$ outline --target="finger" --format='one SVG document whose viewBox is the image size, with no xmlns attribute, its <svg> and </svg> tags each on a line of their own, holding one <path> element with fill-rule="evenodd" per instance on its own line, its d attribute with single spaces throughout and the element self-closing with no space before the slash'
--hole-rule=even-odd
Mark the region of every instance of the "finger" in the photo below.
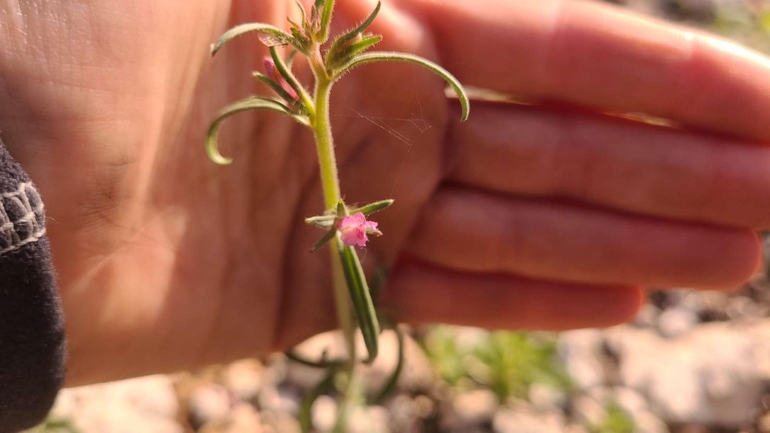
<svg viewBox="0 0 770 433">
<path fill-rule="evenodd" d="M 608 117 L 511 105 L 475 104 L 475 115 L 464 124 L 453 128 L 449 135 L 452 166 L 450 180 L 501 192 L 527 195 L 568 197 L 622 210 L 656 216 L 759 229 L 770 226 L 770 148 Z"/>
<path fill-rule="evenodd" d="M 770 140 L 770 132 L 766 121 L 770 116 L 770 61 L 749 50 L 713 37 L 639 17 L 608 6 L 586 2 L 558 0 L 524 1 L 492 0 L 483 2 L 410 0 L 400 3 L 423 19 L 432 30 L 440 62 L 466 84 L 530 98 L 558 100 L 603 110 L 646 113 L 674 120 L 690 126 L 739 135 L 756 140 Z"/>
<path fill-rule="evenodd" d="M 486 275 L 457 272 L 413 261 L 402 261 L 394 270 L 382 300 L 382 307 L 395 313 L 398 320 L 413 323 L 445 323 L 494 329 L 523 329 L 558 330 L 588 327 L 603 327 L 618 324 L 632 319 L 644 299 L 640 288 L 625 286 L 582 285 L 531 280 L 507 275 Z"/>
<path fill-rule="evenodd" d="M 407 251 L 416 257 L 442 266 L 468 272 L 506 272 L 532 278 L 585 283 L 608 284 L 613 283 L 669 287 L 688 287 L 708 289 L 731 289 L 739 286 L 751 277 L 759 265 L 760 247 L 756 234 L 748 230 L 730 229 L 645 218 L 559 203 L 496 196 L 469 190 L 444 188 L 435 196 L 414 231 Z"/>
</svg>

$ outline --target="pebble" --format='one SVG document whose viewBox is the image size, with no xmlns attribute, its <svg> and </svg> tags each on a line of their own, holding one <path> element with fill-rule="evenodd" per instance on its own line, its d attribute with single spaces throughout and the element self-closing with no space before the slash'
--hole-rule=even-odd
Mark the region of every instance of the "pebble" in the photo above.
<svg viewBox="0 0 770 433">
<path fill-rule="evenodd" d="M 605 402 L 586 394 L 582 394 L 573 399 L 572 404 L 573 412 L 575 417 L 581 424 L 591 426 L 600 425 L 606 417 Z"/>
<path fill-rule="evenodd" d="M 225 368 L 222 374 L 222 380 L 223 384 L 232 395 L 245 402 L 251 402 L 256 398 L 262 385 L 262 376 L 263 368 L 261 363 L 256 360 L 243 360 L 231 364 Z"/>
<path fill-rule="evenodd" d="M 579 390 L 583 390 L 602 385 L 605 380 L 605 369 L 603 361 L 603 351 L 604 335 L 601 330 L 588 330 L 563 332 L 558 341 L 558 351 L 568 373 Z"/>
<path fill-rule="evenodd" d="M 312 416 L 313 426 L 320 432 L 327 432 L 332 430 L 336 422 L 337 410 L 337 403 L 335 399 L 329 396 L 323 395 L 317 398 L 312 407 Z"/>
<path fill-rule="evenodd" d="M 198 428 L 206 424 L 223 420 L 228 416 L 233 402 L 231 396 L 225 387 L 215 384 L 208 384 L 200 386 L 193 390 L 189 397 L 188 404 L 189 416 L 189 422 L 194 428 Z"/>
<path fill-rule="evenodd" d="M 568 399 L 565 391 L 550 385 L 541 383 L 534 383 L 529 387 L 528 394 L 528 399 L 535 409 L 539 411 L 550 411 L 557 410 L 566 405 Z"/>
<path fill-rule="evenodd" d="M 298 414 L 302 398 L 302 394 L 300 390 L 292 385 L 285 384 L 281 384 L 276 387 L 271 386 L 260 389 L 257 399 L 259 408 L 279 413 L 282 413 L 294 416 Z"/>
<path fill-rule="evenodd" d="M 693 329 L 698 324 L 698 315 L 691 310 L 679 307 L 675 307 L 664 311 L 659 315 L 657 323 L 658 329 L 661 335 L 667 338 L 674 338 L 682 335 Z"/>
<path fill-rule="evenodd" d="M 499 405 L 498 398 L 492 391 L 484 389 L 478 389 L 458 394 L 453 400 L 453 408 L 459 422 L 463 425 L 471 425 L 485 423 L 492 419 Z"/>
<path fill-rule="evenodd" d="M 359 406 L 352 411 L 348 426 L 348 433 L 391 433 L 388 427 L 389 417 L 388 411 L 383 406 L 374 406 L 365 407 Z"/>
</svg>

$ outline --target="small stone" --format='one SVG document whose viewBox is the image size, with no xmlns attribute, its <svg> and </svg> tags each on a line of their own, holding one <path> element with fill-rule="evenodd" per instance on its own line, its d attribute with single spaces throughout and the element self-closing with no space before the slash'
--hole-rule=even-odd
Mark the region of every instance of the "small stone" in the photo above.
<svg viewBox="0 0 770 433">
<path fill-rule="evenodd" d="M 648 404 L 644 396 L 632 388 L 624 387 L 618 387 L 613 390 L 613 394 L 612 398 L 617 405 L 633 418 L 635 419 L 642 414 L 646 414 L 648 411 Z"/>
<path fill-rule="evenodd" d="M 674 338 L 689 332 L 698 322 L 698 318 L 696 314 L 690 310 L 679 307 L 675 307 L 662 312 L 658 318 L 658 329 L 661 335 L 668 338 Z"/>
<path fill-rule="evenodd" d="M 313 426 L 320 432 L 327 432 L 333 429 L 336 421 L 337 411 L 337 403 L 333 398 L 325 395 L 322 395 L 317 398 L 312 407 L 312 414 Z"/>
<path fill-rule="evenodd" d="M 262 409 L 294 416 L 298 414 L 300 405 L 302 398 L 301 392 L 295 387 L 285 384 L 274 387 L 264 387 L 259 391 L 257 399 L 259 407 Z"/>
<path fill-rule="evenodd" d="M 367 395 L 373 395 L 379 392 L 395 371 L 398 360 L 398 341 L 395 332 L 391 330 L 386 330 L 381 333 L 379 340 L 379 355 L 371 365 L 359 365 L 358 369 L 365 385 Z M 429 388 L 436 381 L 432 365 L 423 351 L 415 341 L 408 334 L 404 334 L 404 361 L 401 373 L 398 378 L 397 386 L 399 390 L 417 392 L 421 392 Z M 363 346 L 363 340 L 360 340 L 360 345 Z"/>
<path fill-rule="evenodd" d="M 580 423 L 585 425 L 594 426 L 601 424 L 606 417 L 607 413 L 605 407 L 605 402 L 589 395 L 581 395 L 573 399 L 572 405 L 575 416 Z"/>
<path fill-rule="evenodd" d="M 644 328 L 648 328 L 654 326 L 661 311 L 654 305 L 649 303 L 645 303 L 642 307 L 637 314 L 633 321 L 634 325 Z"/>
<path fill-rule="evenodd" d="M 420 395 L 413 398 L 407 394 L 399 394 L 385 401 L 385 406 L 389 414 L 389 426 L 392 431 L 402 433 L 409 433 L 422 431 L 421 425 L 423 420 L 433 414 L 435 410 L 435 403 L 431 399 L 424 395 Z"/>
<path fill-rule="evenodd" d="M 240 400 L 249 402 L 255 399 L 258 393 L 262 383 L 262 372 L 263 368 L 259 361 L 253 360 L 243 360 L 231 364 L 225 368 L 222 374 L 222 382 L 226 389 Z"/>
<path fill-rule="evenodd" d="M 603 353 L 602 348 L 604 340 L 603 332 L 596 330 L 578 330 L 562 333 L 559 339 L 558 346 L 559 355 L 563 359 L 567 372 L 574 382 L 578 389 L 583 390 L 602 385 L 605 380 L 605 369 L 602 361 Z"/>
<path fill-rule="evenodd" d="M 250 404 L 240 402 L 235 406 L 225 419 L 218 421 L 209 423 L 197 430 L 197 433 L 264 433 L 260 420 L 260 416 Z"/>
<path fill-rule="evenodd" d="M 551 411 L 556 410 L 564 406 L 567 401 L 567 397 L 564 391 L 553 386 L 539 383 L 535 383 L 530 386 L 528 392 L 528 399 L 535 409 L 542 411 Z"/>
<path fill-rule="evenodd" d="M 471 327 L 462 327 L 458 326 L 456 327 L 448 327 L 451 331 L 454 340 L 457 345 L 459 351 L 464 352 L 470 351 L 479 346 L 487 343 L 490 333 L 489 331 L 484 329 Z"/>
<path fill-rule="evenodd" d="M 425 419 L 432 415 L 435 410 L 435 404 L 433 400 L 428 397 L 424 395 L 420 395 L 415 397 L 413 401 L 413 408 L 416 416 L 420 418 Z"/>
<path fill-rule="evenodd" d="M 224 419 L 228 416 L 232 402 L 231 397 L 226 388 L 219 385 L 213 384 L 200 386 L 192 391 L 188 401 L 189 417 L 189 422 L 194 428 L 198 428 L 208 423 L 220 421 Z"/>
<path fill-rule="evenodd" d="M 259 433 L 262 431 L 261 424 L 261 418 L 255 408 L 249 404 L 244 403 L 240 403 L 230 412 L 230 424 L 225 433 Z"/>
<path fill-rule="evenodd" d="M 381 406 L 375 406 L 363 407 L 359 406 L 354 409 L 350 417 L 347 431 L 350 433 L 390 433 L 390 430 L 388 429 L 389 415 L 386 409 Z"/>
<path fill-rule="evenodd" d="M 499 404 L 497 396 L 491 391 L 483 389 L 479 389 L 463 393 L 456 396 L 453 400 L 453 406 L 456 414 L 462 424 L 469 425 L 483 423 L 491 420 Z"/>
</svg>

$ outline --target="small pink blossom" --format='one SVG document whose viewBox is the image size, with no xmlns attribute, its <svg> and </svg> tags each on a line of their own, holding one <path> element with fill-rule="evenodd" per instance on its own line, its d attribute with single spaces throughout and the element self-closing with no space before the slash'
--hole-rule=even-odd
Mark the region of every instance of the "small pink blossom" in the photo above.
<svg viewBox="0 0 770 433">
<path fill-rule="evenodd" d="M 363 213 L 359 212 L 352 215 L 344 217 L 338 224 L 338 229 L 341 234 L 341 238 L 344 244 L 350 246 L 356 245 L 362 247 L 366 246 L 366 242 L 368 241 L 367 233 L 379 234 L 377 227 L 377 223 L 373 221 L 367 221 Z"/>
<path fill-rule="evenodd" d="M 298 100 L 298 94 L 278 71 L 276 66 L 271 57 L 264 57 L 263 61 L 265 69 L 265 75 L 273 80 L 281 86 L 294 100 Z"/>
</svg>

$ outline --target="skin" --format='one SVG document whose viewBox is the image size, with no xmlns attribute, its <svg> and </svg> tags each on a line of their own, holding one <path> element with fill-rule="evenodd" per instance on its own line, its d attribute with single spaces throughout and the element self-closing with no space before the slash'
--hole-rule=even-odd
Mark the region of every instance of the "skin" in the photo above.
<svg viewBox="0 0 770 433">
<path fill-rule="evenodd" d="M 386 37 L 380 48 L 418 53 L 442 64 L 466 84 L 516 95 L 532 104 L 474 103 L 469 121 L 460 125 L 458 102 L 444 98 L 442 81 L 409 65 L 364 66 L 349 75 L 335 88 L 334 121 L 343 190 L 349 203 L 394 197 L 397 205 L 375 217 L 386 236 L 373 240 L 363 254 L 366 266 L 391 265 L 391 275 L 381 305 L 404 322 L 442 322 L 497 328 L 554 329 L 609 326 L 631 319 L 643 300 L 641 286 L 680 286 L 723 290 L 737 287 L 756 271 L 761 255 L 755 230 L 770 227 L 770 127 L 770 62 L 757 54 L 723 41 L 591 3 L 552 0 L 530 1 L 395 0 L 386 2 L 372 30 Z M 192 368 L 285 349 L 311 335 L 336 326 L 326 252 L 307 253 L 322 233 L 301 221 L 323 211 L 312 136 L 294 122 L 271 113 L 243 114 L 224 125 L 221 152 L 234 157 L 234 165 L 219 168 L 206 159 L 202 144 L 209 122 L 223 105 L 263 89 L 248 74 L 260 69 L 266 51 L 253 35 L 238 39 L 211 60 L 208 46 L 230 26 L 251 20 L 281 24 L 291 6 L 289 1 L 192 0 L 76 1 L 26 0 L 0 6 L 0 130 L 9 149 L 36 181 L 45 201 L 67 323 L 70 350 L 69 385 Z M 407 144 L 350 110 L 375 119 L 418 118 L 431 127 L 422 132 L 394 123 L 395 131 L 419 136 Z M 337 28 L 349 28 L 374 8 L 372 1 L 338 0 Z M 644 113 L 670 120 L 677 128 L 649 125 L 600 113 Z"/>
</svg>

